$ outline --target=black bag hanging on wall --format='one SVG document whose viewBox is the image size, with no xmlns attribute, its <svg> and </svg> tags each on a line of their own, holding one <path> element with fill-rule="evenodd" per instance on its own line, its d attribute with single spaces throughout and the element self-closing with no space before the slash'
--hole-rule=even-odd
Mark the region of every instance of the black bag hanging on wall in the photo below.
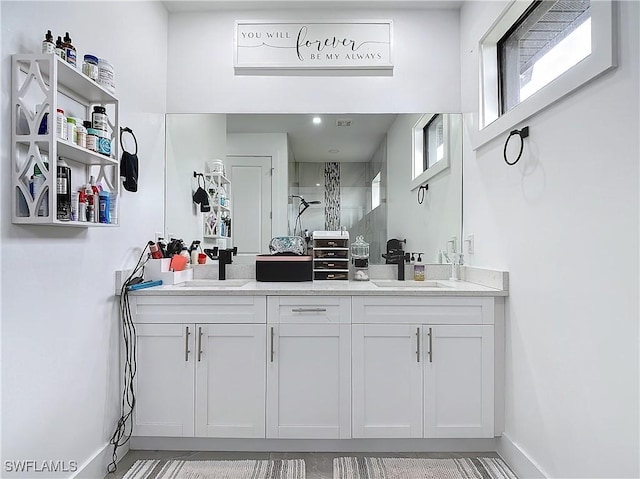
<svg viewBox="0 0 640 479">
<path fill-rule="evenodd" d="M 124 128 L 120 128 L 120 144 L 123 151 L 120 166 L 120 175 L 123 180 L 123 186 L 127 191 L 136 192 L 138 188 L 138 178 L 139 164 L 137 154 L 138 149 L 137 140 L 133 132 L 130 128 L 126 127 Z M 127 132 L 130 133 L 134 140 L 135 144 L 135 152 L 133 153 L 126 151 L 122 139 L 123 132 Z"/>
</svg>

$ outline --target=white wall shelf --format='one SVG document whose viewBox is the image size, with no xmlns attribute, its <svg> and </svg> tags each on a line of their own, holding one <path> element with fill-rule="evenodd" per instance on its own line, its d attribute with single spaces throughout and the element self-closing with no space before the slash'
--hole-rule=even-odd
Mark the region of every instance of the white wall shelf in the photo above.
<svg viewBox="0 0 640 479">
<path fill-rule="evenodd" d="M 119 104 L 115 96 L 56 55 L 50 54 L 14 54 L 12 58 L 12 188 L 12 223 L 25 224 L 82 227 L 117 227 L 118 204 L 111 210 L 112 216 L 110 223 L 58 220 L 57 189 L 58 184 L 57 171 L 61 158 L 71 170 L 71 183 L 66 186 L 73 195 L 92 178 L 112 195 L 112 201 L 116 201 L 119 193 L 119 162 L 118 158 Z M 61 108 L 84 120 L 91 119 L 92 108 L 97 105 L 107 108 L 109 121 L 108 132 L 111 142 L 111 154 L 107 156 L 77 145 L 73 141 L 60 138 L 56 133 L 56 110 Z M 38 169 L 44 178 L 31 190 L 30 183 Z M 47 128 L 41 134 L 39 130 L 46 115 Z"/>
<path fill-rule="evenodd" d="M 203 238 L 216 241 L 218 247 L 227 248 L 232 244 L 231 239 L 232 233 L 225 230 L 224 234 L 220 234 L 220 230 L 223 216 L 231 219 L 231 209 L 227 206 L 230 198 L 230 180 L 221 173 L 210 172 L 203 175 L 204 181 L 204 188 L 209 197 L 209 203 L 211 207 L 211 212 L 203 215 Z M 220 187 L 224 187 L 226 191 L 225 204 L 221 204 L 218 192 Z M 215 221 L 211 218 L 215 215 Z"/>
</svg>

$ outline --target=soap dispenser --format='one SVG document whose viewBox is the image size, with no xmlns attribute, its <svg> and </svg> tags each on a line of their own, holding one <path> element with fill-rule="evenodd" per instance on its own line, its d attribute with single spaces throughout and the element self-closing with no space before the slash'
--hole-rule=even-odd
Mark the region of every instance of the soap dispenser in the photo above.
<svg viewBox="0 0 640 479">
<path fill-rule="evenodd" d="M 425 253 L 417 253 L 418 257 L 414 266 L 414 281 L 424 281 L 425 279 L 425 266 L 422 262 L 421 255 Z"/>
</svg>

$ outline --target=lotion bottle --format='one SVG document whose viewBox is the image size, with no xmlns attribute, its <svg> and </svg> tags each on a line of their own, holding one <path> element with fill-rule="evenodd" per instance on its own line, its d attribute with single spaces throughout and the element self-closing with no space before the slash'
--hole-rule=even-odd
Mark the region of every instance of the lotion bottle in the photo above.
<svg viewBox="0 0 640 479">
<path fill-rule="evenodd" d="M 414 281 L 424 281 L 425 279 L 425 266 L 422 262 L 421 255 L 424 253 L 417 253 L 418 255 L 417 261 L 415 265 L 414 266 Z"/>
</svg>

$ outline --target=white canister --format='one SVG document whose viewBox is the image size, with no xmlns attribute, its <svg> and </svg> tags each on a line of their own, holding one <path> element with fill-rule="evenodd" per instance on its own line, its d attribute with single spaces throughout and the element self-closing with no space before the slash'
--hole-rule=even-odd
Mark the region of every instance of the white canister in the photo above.
<svg viewBox="0 0 640 479">
<path fill-rule="evenodd" d="M 112 93 L 115 93 L 115 76 L 113 67 L 107 60 L 103 59 L 99 59 L 98 64 L 98 78 L 97 83 L 99 84 Z"/>
<path fill-rule="evenodd" d="M 224 172 L 224 165 L 222 160 L 218 159 L 212 159 L 214 160 L 209 160 L 209 164 L 210 172 L 212 173 L 216 173 L 223 174 Z"/>
</svg>

